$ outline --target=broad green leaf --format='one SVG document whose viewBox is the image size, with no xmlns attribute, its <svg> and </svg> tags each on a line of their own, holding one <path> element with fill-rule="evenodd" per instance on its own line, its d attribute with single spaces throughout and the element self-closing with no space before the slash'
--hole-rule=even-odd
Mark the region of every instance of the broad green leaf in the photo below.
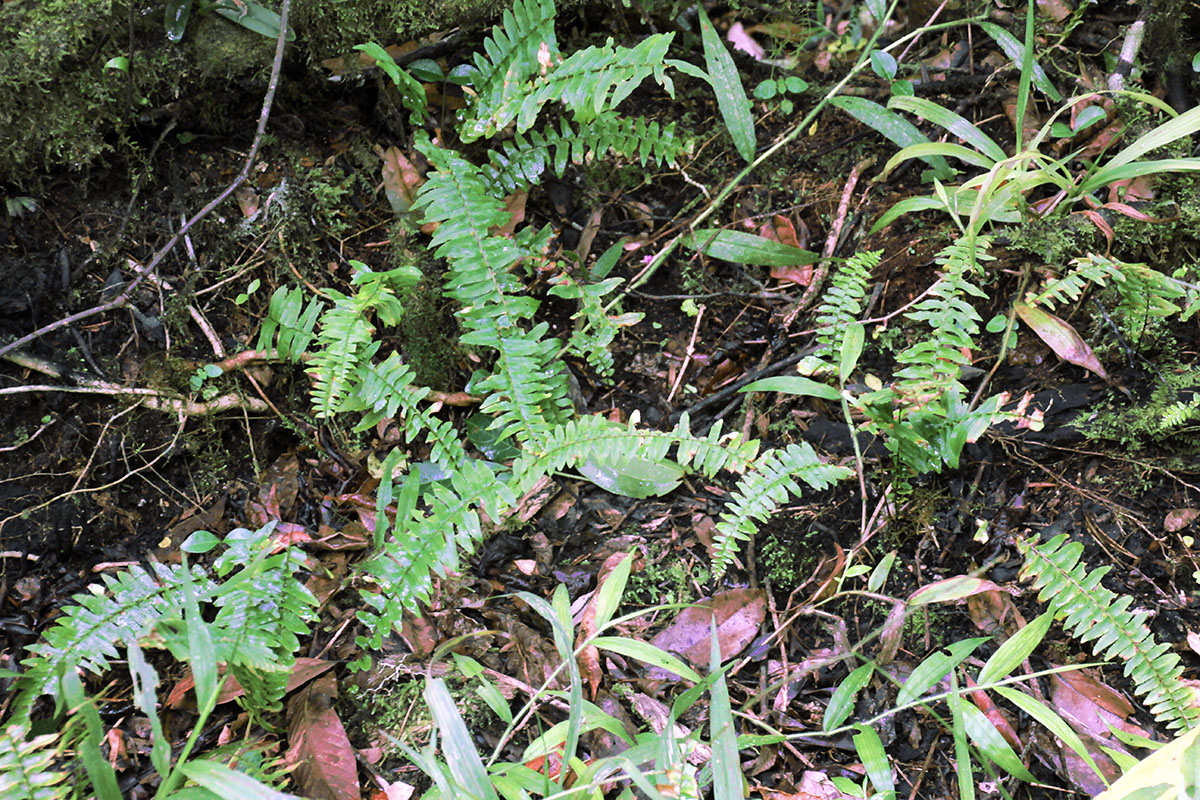
<svg viewBox="0 0 1200 800">
<path fill-rule="evenodd" d="M 1053 619 L 1053 612 L 1047 612 L 1028 623 L 1001 645 L 989 659 L 979 673 L 976 682 L 981 685 L 991 683 L 1008 675 L 1027 658 L 1042 641 Z"/>
<path fill-rule="evenodd" d="M 907 602 L 912 608 L 932 603 L 949 602 L 961 599 L 980 592 L 996 588 L 995 584 L 985 579 L 968 576 L 957 576 L 935 582 L 919 588 L 910 595 Z"/>
<path fill-rule="evenodd" d="M 278 13 L 252 0 L 217 0 L 213 7 L 216 12 L 247 29 L 266 37 L 274 39 L 278 38 L 282 21 Z M 295 40 L 295 31 L 289 26 L 285 40 L 290 42 Z"/>
<path fill-rule="evenodd" d="M 431 714 L 441 733 L 441 743 L 446 761 L 457 790 L 464 792 L 477 800 L 499 800 L 469 731 L 458 710 L 454 701 L 441 678 L 428 678 L 423 693 Z"/>
<path fill-rule="evenodd" d="M 630 657 L 651 665 L 659 667 L 690 681 L 700 682 L 703 678 L 677 657 L 647 642 L 618 637 L 607 637 L 601 636 L 592 640 L 592 644 L 598 648 Z"/>
<path fill-rule="evenodd" d="M 896 706 L 903 706 L 915 700 L 944 678 L 983 643 L 991 637 L 977 637 L 957 641 L 945 648 L 949 653 L 938 651 L 925 658 L 912 672 L 899 691 L 896 702 Z"/>
<path fill-rule="evenodd" d="M 715 92 L 719 110 L 740 156 L 749 163 L 755 158 L 756 142 L 751 106 L 740 80 L 737 68 L 708 17 L 702 4 L 698 4 L 700 27 L 708 75 Z"/>
<path fill-rule="evenodd" d="M 189 21 L 193 0 L 167 0 L 164 9 L 164 26 L 168 40 L 172 42 L 177 42 L 181 41 Z"/>
<path fill-rule="evenodd" d="M 899 147 L 904 148 L 915 144 L 928 143 L 928 139 L 907 119 L 875 102 L 860 97 L 839 96 L 829 100 L 832 105 L 847 112 L 856 119 L 879 133 Z M 936 176 L 941 179 L 949 179 L 954 173 L 945 159 L 937 155 L 932 155 L 921 158 L 933 168 Z"/>
<path fill-rule="evenodd" d="M 815 263 L 821 258 L 818 254 L 760 236 L 743 232 L 720 229 L 700 229 L 683 237 L 681 244 L 711 257 L 733 262 L 761 266 L 797 266 Z"/>
<path fill-rule="evenodd" d="M 960 705 L 963 720 L 964 730 L 982 754 L 992 762 L 1014 776 L 1024 781 L 1031 782 L 1035 779 L 989 719 L 972 703 L 963 701 Z"/>
<path fill-rule="evenodd" d="M 979 23 L 980 27 L 992 37 L 1004 52 L 1015 64 L 1019 65 L 1023 62 L 1025 55 L 1025 46 L 1005 29 L 995 23 L 984 21 Z M 1032 65 L 1033 75 L 1033 82 L 1042 93 L 1055 103 L 1061 102 L 1062 97 L 1050 81 L 1043 69 L 1035 61 Z"/>
<path fill-rule="evenodd" d="M 889 100 L 887 108 L 907 111 L 943 128 L 953 135 L 963 140 L 978 152 L 994 162 L 1003 160 L 1006 156 L 1004 150 L 989 136 L 972 123 L 958 114 L 926 99 L 913 96 L 894 96 Z"/>
<path fill-rule="evenodd" d="M 885 798 L 895 798 L 895 785 L 890 765 L 882 742 L 875 729 L 863 724 L 855 725 L 858 731 L 852 738 L 855 748 L 876 793 L 882 793 Z"/>
<path fill-rule="evenodd" d="M 1002 686 L 994 690 L 1035 719 L 1066 744 L 1103 780 L 1106 780 L 1084 743 L 1076 733 L 1058 714 L 1036 699 L 1012 687 Z"/>
<path fill-rule="evenodd" d="M 627 553 L 605 578 L 599 588 L 596 601 L 595 626 L 596 631 L 602 630 L 607 624 L 619 605 L 632 568 L 634 558 L 632 554 Z"/>
<path fill-rule="evenodd" d="M 222 798 L 238 798 L 238 800 L 301 800 L 295 795 L 281 792 L 263 784 L 251 777 L 214 761 L 201 760 L 187 762 L 181 769 L 185 776 L 201 786 L 214 792 Z"/>
<path fill-rule="evenodd" d="M 886 581 L 897 555 L 897 551 L 893 550 L 887 553 L 880 561 L 872 571 L 868 583 L 868 591 L 877 592 L 881 589 Z"/>
<path fill-rule="evenodd" d="M 840 400 L 840 392 L 835 388 L 802 376 L 779 376 L 755 381 L 738 391 L 745 393 L 754 392 L 777 392 L 785 394 L 803 396 L 811 396 L 833 401 Z"/>
<path fill-rule="evenodd" d="M 1183 770 L 1191 765 L 1200 745 L 1200 726 L 1185 733 L 1145 758 L 1134 766 L 1104 792 L 1097 796 L 1095 800 L 1129 800 L 1133 798 L 1152 800 L 1172 800 L 1193 795 L 1188 785 L 1192 777 Z M 1156 792 L 1148 791 L 1152 787 Z"/>
<path fill-rule="evenodd" d="M 580 474 L 604 490 L 626 497 L 641 498 L 661 496 L 673 491 L 682 481 L 686 471 L 674 462 L 663 459 L 645 459 L 634 453 L 627 453 L 605 460 L 590 459 L 579 467 Z"/>
<path fill-rule="evenodd" d="M 835 691 L 830 700 L 825 712 L 822 725 L 823 731 L 830 731 L 842 725 L 852 712 L 857 694 L 869 682 L 874 670 L 874 664 L 869 662 L 853 670 L 842 682 Z"/>
</svg>

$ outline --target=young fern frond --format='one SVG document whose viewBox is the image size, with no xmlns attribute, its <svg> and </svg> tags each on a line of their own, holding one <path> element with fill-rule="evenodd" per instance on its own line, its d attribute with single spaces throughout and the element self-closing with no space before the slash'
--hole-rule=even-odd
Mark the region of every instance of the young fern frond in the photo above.
<svg viewBox="0 0 1200 800">
<path fill-rule="evenodd" d="M 589 123 L 572 126 L 566 117 L 560 117 L 558 130 L 550 127 L 518 134 L 501 145 L 499 150 L 488 150 L 489 163 L 482 167 L 482 174 L 492 194 L 501 195 L 521 190 L 539 182 L 548 168 L 557 176 L 562 177 L 568 163 L 581 165 L 607 154 L 638 160 L 640 164 L 673 164 L 687 149 L 687 144 L 675 136 L 675 123 L 660 128 L 659 122 L 648 122 L 642 117 L 624 118 L 605 112 Z"/>
<path fill-rule="evenodd" d="M 582 283 L 565 271 L 551 279 L 552 286 L 548 294 L 579 302 L 579 310 L 571 317 L 576 323 L 567 344 L 567 350 L 586 359 L 600 376 L 609 377 L 613 374 L 614 360 L 609 348 L 620 327 L 635 324 L 643 318 L 644 314 L 634 313 L 611 317 L 607 313 L 603 299 L 623 281 L 619 278 L 611 278 L 593 283 Z"/>
<path fill-rule="evenodd" d="M 304 567 L 306 556 L 294 547 L 256 560 L 252 555 L 253 550 L 267 547 L 268 528 L 256 532 L 242 531 L 251 538 L 232 547 L 216 561 L 215 570 L 224 581 L 245 563 L 247 568 L 238 575 L 238 580 L 223 583 L 214 599 L 218 608 L 214 628 L 229 632 L 235 641 L 234 650 L 227 662 L 231 673 L 246 691 L 244 706 L 253 714 L 280 710 L 299 644 L 298 635 L 307 633 L 311 622 L 316 619 L 317 600 L 295 575 Z"/>
<path fill-rule="evenodd" d="M 434 484 L 424 498 L 427 508 L 424 512 L 416 509 L 416 488 L 418 477 L 410 474 L 397 504 L 396 522 L 380 549 L 361 566 L 379 591 L 364 590 L 361 595 L 371 610 L 360 610 L 357 617 L 368 627 L 369 635 L 358 639 L 358 644 L 378 649 L 405 612 L 417 612 L 419 603 L 427 600 L 432 587 L 432 577 L 457 568 L 459 563 L 458 548 L 471 553 L 482 537 L 482 527 L 478 510 L 482 509 L 492 521 L 501 519 L 504 511 L 516 504 L 516 494 L 481 461 L 466 461 L 449 474 L 450 488 Z M 391 492 L 391 475 L 385 475 L 379 491 Z"/>
<path fill-rule="evenodd" d="M 825 291 L 823 299 L 816 312 L 816 337 L 820 346 L 817 355 L 829 358 L 840 352 L 842 337 L 848 325 L 856 321 L 861 313 L 871 272 L 880 263 L 882 251 L 862 251 L 854 254 L 839 265 L 832 276 L 830 287 Z"/>
<path fill-rule="evenodd" d="M 445 292 L 461 304 L 457 314 L 466 332 L 460 339 L 465 344 L 494 350 L 498 357 L 492 374 L 477 385 L 488 397 L 480 410 L 494 415 L 503 435 L 515 434 L 521 442 L 538 441 L 569 416 L 568 384 L 563 364 L 556 358 L 560 345 L 557 340 L 544 338 L 549 324 L 541 323 L 528 330 L 521 326 L 533 315 L 540 303 L 526 294 L 511 269 L 522 259 L 534 256 L 548 242 L 549 230 L 543 230 L 523 243 L 487 233 L 509 220 L 502 202 L 488 193 L 476 166 L 449 151 L 436 148 L 426 141 L 417 145 L 438 170 L 422 187 L 413 208 L 424 209 L 426 220 L 440 222 L 430 246 L 450 265 Z"/>
<path fill-rule="evenodd" d="M 767 452 L 738 483 L 733 493 L 731 504 L 718 521 L 714 538 L 712 567 L 714 577 L 720 577 L 734 561 L 741 541 L 747 540 L 756 532 L 759 523 L 766 520 L 778 505 L 802 493 L 797 479 L 817 490 L 825 489 L 839 480 L 852 474 L 850 469 L 821 462 L 812 447 L 805 442 Z"/>
<path fill-rule="evenodd" d="M 294 362 L 300 360 L 315 337 L 315 330 L 322 307 L 320 300 L 314 297 L 305 305 L 305 293 L 302 287 L 289 288 L 281 286 L 273 294 L 261 327 L 257 346 L 260 351 L 275 348 L 281 358 Z"/>
<path fill-rule="evenodd" d="M 686 413 L 673 431 L 660 431 L 637 428 L 637 418 L 632 418 L 627 426 L 593 415 L 579 417 L 555 428 L 536 450 L 527 447 L 513 465 L 514 482 L 520 492 L 529 489 L 542 475 L 562 470 L 590 460 L 601 463 L 613 461 L 634 452 L 647 461 L 662 460 L 674 446 L 678 446 L 675 459 L 681 466 L 692 468 L 710 478 L 723 469 L 738 473 L 745 471 L 757 455 L 758 441 L 744 442 L 736 433 L 723 443 L 720 423 L 714 425 L 706 436 L 698 437 L 690 432 Z"/>
<path fill-rule="evenodd" d="M 347 399 L 361 361 L 368 361 L 380 345 L 373 340 L 374 327 L 366 318 L 364 309 L 352 298 L 330 289 L 335 306 L 321 316 L 318 340 L 320 346 L 312 360 L 308 371 L 313 380 L 311 395 L 315 415 L 319 418 L 331 418 Z"/>
<path fill-rule="evenodd" d="M 413 370 L 403 362 L 399 353 L 393 352 L 381 364 L 372 361 L 361 365 L 357 374 L 355 390 L 342 409 L 346 411 L 365 411 L 364 416 L 354 430 L 361 431 L 371 429 L 384 419 L 393 419 L 401 428 L 407 443 L 423 440 L 430 445 L 430 460 L 447 469 L 453 469 L 468 458 L 452 422 L 435 417 L 422 402 L 431 389 L 412 386 L 415 376 Z"/>
<path fill-rule="evenodd" d="M 459 136 L 466 143 L 484 136 L 492 136 L 510 123 L 516 116 L 528 92 L 530 78 L 557 61 L 560 57 L 554 30 L 555 7 L 552 0 L 515 0 L 512 10 L 504 11 L 502 26 L 493 26 L 492 35 L 484 40 L 484 52 L 474 54 L 473 89 L 477 96 L 459 130 Z"/>
<path fill-rule="evenodd" d="M 632 48 L 614 47 L 611 38 L 604 46 L 587 48 L 574 53 L 545 75 L 534 80 L 533 89 L 525 96 L 516 119 L 517 131 L 522 132 L 533 126 L 542 107 L 549 102 L 562 102 L 577 123 L 588 123 L 606 111 L 614 109 L 636 89 L 646 78 L 651 76 L 673 95 L 673 82 L 666 76 L 664 59 L 674 34 L 657 34 L 647 37 Z"/>
<path fill-rule="evenodd" d="M 932 335 L 898 353 L 897 362 L 904 367 L 895 374 L 902 379 L 897 388 L 902 395 L 940 394 L 946 386 L 958 382 L 962 367 L 968 362 L 964 353 L 974 347 L 973 336 L 979 332 L 980 315 L 968 301 L 967 296 L 987 298 L 986 294 L 970 281 L 976 261 L 995 260 L 987 252 L 991 243 L 989 237 L 978 236 L 973 251 L 967 239 L 956 240 L 939 254 L 936 262 L 945 268 L 942 277 L 930 291 L 931 295 L 905 316 L 915 322 L 924 322 L 930 327 Z"/>
<path fill-rule="evenodd" d="M 68 773 L 53 770 L 54 763 L 59 757 L 60 732 L 44 734 L 27 740 L 28 726 L 12 724 L 0 730 L 0 796 L 14 800 L 57 800 L 68 797 L 72 791 L 72 784 L 67 781 Z"/>
<path fill-rule="evenodd" d="M 1134 599 L 1128 596 L 1118 596 L 1100 584 L 1110 567 L 1102 567 L 1090 572 L 1079 562 L 1083 547 L 1079 542 L 1068 542 L 1064 533 L 1047 542 L 1035 544 L 1023 539 L 1017 542 L 1024 561 L 1020 576 L 1032 579 L 1041 601 L 1046 602 L 1071 635 L 1084 643 L 1092 642 L 1092 651 L 1099 657 L 1119 657 L 1125 660 L 1124 672 L 1155 717 L 1176 730 L 1194 727 L 1200 720 L 1200 710 L 1193 705 L 1192 692 L 1181 680 L 1180 656 L 1172 652 L 1168 644 L 1156 642 L 1145 622 L 1148 613 L 1128 610 Z"/>
</svg>

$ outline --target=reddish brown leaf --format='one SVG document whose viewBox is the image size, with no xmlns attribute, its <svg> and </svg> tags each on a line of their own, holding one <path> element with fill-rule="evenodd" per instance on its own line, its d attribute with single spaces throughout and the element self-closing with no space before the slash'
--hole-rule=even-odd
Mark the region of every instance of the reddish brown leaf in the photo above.
<svg viewBox="0 0 1200 800">
<path fill-rule="evenodd" d="M 390 147 L 385 151 L 376 144 L 375 151 L 382 162 L 381 174 L 386 196 L 395 214 L 400 215 L 408 212 L 416 198 L 417 190 L 426 181 L 409 159 L 396 147 Z"/>
<path fill-rule="evenodd" d="M 579 636 L 582 641 L 596 635 L 596 621 L 597 603 L 601 589 L 612 572 L 625 558 L 635 557 L 625 552 L 617 552 L 608 557 L 601 567 L 597 580 L 597 588 L 592 594 L 582 614 L 579 629 Z M 577 659 L 582 677 L 587 681 L 592 699 L 596 697 L 601 678 L 601 671 L 599 651 L 594 645 L 587 645 L 580 653 Z M 636 560 L 632 567 L 637 568 L 638 564 Z"/>
<path fill-rule="evenodd" d="M 298 657 L 295 661 L 287 685 L 286 691 L 291 692 L 318 676 L 326 672 L 334 666 L 334 662 L 314 658 Z M 194 686 L 194 680 L 190 671 L 175 684 L 166 701 L 167 707 L 178 708 L 182 706 L 187 694 Z M 218 705 L 231 701 L 243 695 L 245 691 L 234 677 L 230 676 L 225 681 L 217 699 Z M 224 666 L 218 669 L 224 675 Z"/>
<path fill-rule="evenodd" d="M 1182 508 L 1178 509 L 1174 509 L 1167 513 L 1164 520 L 1164 529 L 1168 532 L 1177 532 L 1187 527 L 1193 523 L 1200 514 L 1200 509 L 1188 508 Z"/>
<path fill-rule="evenodd" d="M 301 794 L 306 797 L 324 800 L 359 800 L 360 792 L 355 755 L 344 728 L 334 708 L 338 690 L 336 681 L 332 673 L 321 677 L 289 701 L 287 709 L 289 748 L 286 755 L 286 763 L 294 767 L 293 777 Z"/>
<path fill-rule="evenodd" d="M 710 632 L 710 621 L 715 615 L 717 626 L 717 636 L 722 661 L 726 660 L 738 653 L 753 640 L 765 616 L 766 606 L 766 592 L 761 589 L 742 588 L 719 594 L 694 606 L 682 610 L 671 624 L 653 638 L 652 643 L 661 648 L 682 656 L 698 667 L 709 663 L 711 637 Z"/>
<path fill-rule="evenodd" d="M 1098 376 L 1107 380 L 1108 376 L 1092 350 L 1082 339 L 1072 326 L 1058 317 L 1040 308 L 1019 301 L 1014 304 L 1014 308 L 1019 317 L 1062 359 L 1089 370 Z"/>
<path fill-rule="evenodd" d="M 771 223 L 763 225 L 759 232 L 761 236 L 804 250 L 807 243 L 807 229 L 802 227 L 802 235 L 798 236 L 795 228 L 790 220 L 784 215 L 774 215 Z M 812 281 L 813 265 L 808 264 L 799 266 L 772 267 L 770 272 L 771 278 L 806 286 Z"/>
</svg>

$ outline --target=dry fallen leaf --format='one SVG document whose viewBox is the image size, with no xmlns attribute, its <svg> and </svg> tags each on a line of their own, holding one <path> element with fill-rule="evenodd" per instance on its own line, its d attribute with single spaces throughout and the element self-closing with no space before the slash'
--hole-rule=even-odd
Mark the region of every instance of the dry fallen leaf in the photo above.
<svg viewBox="0 0 1200 800">
<path fill-rule="evenodd" d="M 746 647 L 754 638 L 765 616 L 766 608 L 766 591 L 761 589 L 742 588 L 719 594 L 694 606 L 682 610 L 671 624 L 653 638 L 652 643 L 662 649 L 681 655 L 697 667 L 709 664 L 711 640 L 710 620 L 716 616 L 717 636 L 722 661 L 729 659 Z M 650 670 L 656 679 L 675 679 L 674 674 Z"/>
<path fill-rule="evenodd" d="M 1040 308 L 1019 301 L 1014 303 L 1014 309 L 1019 317 L 1062 359 L 1089 370 L 1103 379 L 1107 380 L 1107 374 L 1090 347 L 1066 321 Z"/>
<path fill-rule="evenodd" d="M 1187 527 L 1193 523 L 1200 514 L 1200 509 L 1184 508 L 1174 509 L 1168 512 L 1164 520 L 1164 529 L 1168 532 L 1177 532 Z"/>
<path fill-rule="evenodd" d="M 337 684 L 333 674 L 325 674 L 288 702 L 287 708 L 289 748 L 285 760 L 288 765 L 294 767 L 293 777 L 302 796 L 332 800 L 360 800 L 360 791 L 355 754 L 342 723 L 336 712 Z"/>
</svg>

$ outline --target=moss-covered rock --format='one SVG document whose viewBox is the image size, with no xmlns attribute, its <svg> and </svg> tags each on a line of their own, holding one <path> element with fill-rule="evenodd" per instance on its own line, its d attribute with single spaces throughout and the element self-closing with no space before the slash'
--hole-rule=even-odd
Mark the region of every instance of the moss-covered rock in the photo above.
<svg viewBox="0 0 1200 800">
<path fill-rule="evenodd" d="M 139 123 L 151 128 L 178 112 L 205 120 L 204 106 L 219 107 L 232 85 L 258 87 L 259 81 L 245 79 L 266 76 L 274 52 L 273 42 L 222 17 L 194 12 L 182 42 L 168 42 L 164 25 L 164 0 L 135 0 L 134 8 L 120 0 L 11 0 L 0 5 L 0 142 L 0 186 L 29 187 L 37 174 L 50 169 L 82 169 L 106 153 L 125 149 L 128 132 Z M 432 30 L 484 23 L 499 17 L 508 0 L 293 0 L 290 16 L 296 38 L 287 57 L 311 68 L 322 60 L 348 53 L 354 45 L 371 40 L 386 44 L 408 41 Z M 131 72 L 104 68 L 111 58 L 128 55 L 132 38 Z M 277 9 L 278 0 L 264 0 L 264 4 Z M 560 6 L 577 4 L 578 0 L 560 0 Z"/>
</svg>

